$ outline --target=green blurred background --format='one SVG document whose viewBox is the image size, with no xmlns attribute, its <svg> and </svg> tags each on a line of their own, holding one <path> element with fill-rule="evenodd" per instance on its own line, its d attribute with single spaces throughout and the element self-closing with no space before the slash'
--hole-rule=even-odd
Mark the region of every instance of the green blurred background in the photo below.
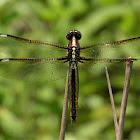
<svg viewBox="0 0 140 140">
<path fill-rule="evenodd" d="M 137 36 L 140 36 L 140 0 L 60 0 L 0 0 L 0 32 L 3 33 L 10 34 L 27 38 L 47 41 L 66 45 L 67 43 L 65 36 L 68 31 L 72 29 L 78 29 L 82 34 L 82 39 L 79 43 L 83 45 L 94 43 L 101 43 L 107 41 L 111 41 L 120 40 Z M 0 79 L 0 140 L 14 140 L 18 139 L 35 140 L 55 140 L 59 139 L 59 135 L 64 94 L 65 84 L 65 78 L 58 80 L 41 84 L 31 83 L 27 83 L 24 81 L 13 80 L 2 77 Z M 71 124 L 69 114 L 68 112 L 67 123 L 66 140 L 90 140 L 94 139 L 98 140 L 102 139 L 111 140 L 115 139 L 115 135 L 112 111 L 105 77 L 100 76 L 96 77 L 102 81 L 95 83 L 96 79 L 89 79 L 92 72 L 90 73 L 85 70 L 81 70 L 79 100 L 79 106 L 77 124 Z M 140 134 L 140 83 L 132 79 L 130 89 L 124 129 L 124 139 L 135 140 L 139 140 Z M 122 96 L 123 82 L 118 82 L 113 84 L 113 91 L 117 114 L 119 117 L 120 105 Z M 123 80 L 124 77 L 119 77 L 119 81 Z"/>
</svg>

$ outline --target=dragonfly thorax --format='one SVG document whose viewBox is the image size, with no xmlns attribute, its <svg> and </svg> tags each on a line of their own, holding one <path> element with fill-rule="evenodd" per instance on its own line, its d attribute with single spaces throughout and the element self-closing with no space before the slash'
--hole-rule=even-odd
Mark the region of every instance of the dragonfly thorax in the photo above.
<svg viewBox="0 0 140 140">
<path fill-rule="evenodd" d="M 73 47 L 72 50 L 72 60 L 75 60 L 75 54 L 76 56 L 75 51 L 75 47 Z"/>
</svg>

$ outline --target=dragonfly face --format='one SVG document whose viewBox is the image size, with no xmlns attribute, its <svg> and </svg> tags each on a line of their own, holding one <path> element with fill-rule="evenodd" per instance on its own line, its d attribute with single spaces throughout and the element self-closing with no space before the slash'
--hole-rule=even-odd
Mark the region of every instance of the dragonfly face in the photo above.
<svg viewBox="0 0 140 140">
<path fill-rule="evenodd" d="M 65 77 L 64 72 L 65 74 L 68 68 L 69 72 L 69 83 L 68 87 L 70 107 L 70 114 L 72 122 L 76 122 L 77 111 L 78 107 L 79 80 L 78 71 L 78 65 L 80 62 L 83 66 L 88 63 L 91 67 L 91 64 L 95 64 L 94 66 L 96 73 L 102 69 L 103 71 L 104 66 L 109 66 L 110 63 L 114 63 L 116 64 L 120 62 L 133 61 L 139 65 L 140 65 L 139 60 L 140 48 L 139 43 L 140 45 L 140 37 L 137 37 L 124 40 L 99 44 L 95 44 L 87 46 L 80 47 L 79 41 L 81 38 L 81 33 L 76 30 L 72 30 L 67 33 L 66 37 L 69 41 L 67 46 L 60 45 L 43 41 L 25 39 L 25 38 L 18 37 L 11 35 L 4 34 L 0 33 L 0 74 L 2 76 L 20 79 L 23 79 L 31 81 L 45 81 L 56 80 L 62 77 Z M 96 67 L 96 64 L 99 64 L 100 67 Z M 6 54 L 3 59 L 3 54 Z M 67 49 L 67 54 L 65 53 Z M 68 62 L 68 67 L 67 65 Z"/>
</svg>

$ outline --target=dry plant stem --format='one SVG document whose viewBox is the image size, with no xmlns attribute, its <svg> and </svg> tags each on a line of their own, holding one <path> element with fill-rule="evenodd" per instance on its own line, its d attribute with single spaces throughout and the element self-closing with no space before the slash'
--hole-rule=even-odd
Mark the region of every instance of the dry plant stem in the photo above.
<svg viewBox="0 0 140 140">
<path fill-rule="evenodd" d="M 67 73 L 66 84 L 65 89 L 64 102 L 62 116 L 61 122 L 60 135 L 60 140 L 64 140 L 65 138 L 66 125 L 67 119 L 68 105 L 68 96 L 69 98 L 68 89 L 69 75 L 69 69 Z"/>
<path fill-rule="evenodd" d="M 130 82 L 131 73 L 132 69 L 133 61 L 130 61 L 126 62 L 125 80 L 124 88 L 123 90 L 123 94 L 121 106 L 120 115 L 119 122 L 119 126 L 117 122 L 117 117 L 116 115 L 114 102 L 113 97 L 111 86 L 110 79 L 109 81 L 109 76 L 108 71 L 106 66 L 105 69 L 107 80 L 109 92 L 111 102 L 113 114 L 115 129 L 116 136 L 116 140 L 122 140 L 123 136 L 123 131 L 124 125 L 125 115 L 127 103 L 128 95 L 129 88 Z"/>
<path fill-rule="evenodd" d="M 117 118 L 116 114 L 114 101 L 112 91 L 111 85 L 108 72 L 107 67 L 105 67 L 105 71 L 108 85 L 109 93 L 111 102 L 113 115 L 114 120 L 115 132 L 117 138 L 118 128 Z"/>
<path fill-rule="evenodd" d="M 132 69 L 133 61 L 128 61 L 127 63 L 126 61 L 126 66 L 125 77 L 125 81 L 124 85 L 123 94 L 121 106 L 120 116 L 119 121 L 119 127 L 118 131 L 117 140 L 122 140 L 123 136 L 123 131 L 124 125 L 125 115 L 127 103 L 128 95 L 130 81 L 131 73 Z"/>
</svg>

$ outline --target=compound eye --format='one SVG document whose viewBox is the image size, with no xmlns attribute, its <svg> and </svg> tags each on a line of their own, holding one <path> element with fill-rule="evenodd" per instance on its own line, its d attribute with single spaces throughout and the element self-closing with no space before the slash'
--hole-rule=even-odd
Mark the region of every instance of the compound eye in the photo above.
<svg viewBox="0 0 140 140">
<path fill-rule="evenodd" d="M 66 37 L 68 40 L 72 39 L 73 34 L 71 33 L 73 32 L 69 31 L 66 36 Z"/>
<path fill-rule="evenodd" d="M 75 35 L 76 39 L 80 40 L 81 38 L 81 34 L 78 30 Z"/>
</svg>

